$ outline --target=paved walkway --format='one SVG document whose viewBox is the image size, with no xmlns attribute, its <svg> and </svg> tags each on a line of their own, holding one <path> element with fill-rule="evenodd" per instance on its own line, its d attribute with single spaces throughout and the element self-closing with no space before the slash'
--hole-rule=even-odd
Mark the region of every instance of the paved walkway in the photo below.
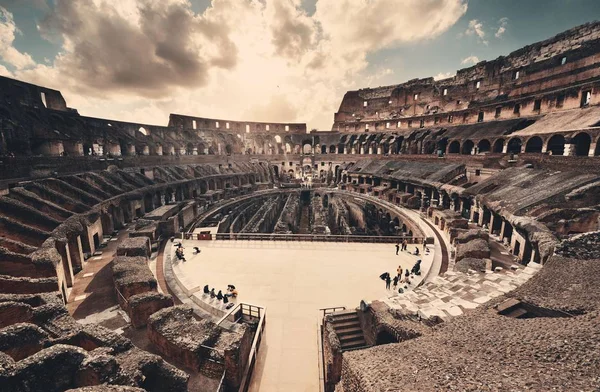
<svg viewBox="0 0 600 392">
<path fill-rule="evenodd" d="M 189 293 L 202 296 L 201 289 L 205 284 L 224 291 L 228 284 L 235 284 L 240 292 L 238 301 L 264 306 L 267 310 L 267 325 L 258 360 L 251 383 L 250 391 L 291 391 L 310 392 L 319 390 L 318 355 L 318 334 L 317 323 L 321 315 L 318 308 L 336 306 L 357 307 L 362 299 L 369 300 L 390 296 L 394 293 L 385 289 L 385 284 L 378 276 L 385 271 L 394 274 L 399 264 L 404 268 L 411 268 L 417 257 L 403 251 L 396 257 L 394 244 L 254 241 L 188 241 L 184 242 L 187 262 L 173 261 L 173 270 L 178 279 L 184 283 Z M 192 255 L 193 246 L 199 246 L 203 252 L 197 255 Z"/>
<path fill-rule="evenodd" d="M 514 271 L 506 270 L 498 273 L 492 272 L 467 274 L 451 271 L 437 277 L 412 291 L 389 298 L 385 301 L 392 308 L 400 309 L 405 312 L 418 314 L 422 317 L 438 316 L 445 320 L 463 314 L 465 310 L 472 309 L 512 290 L 529 280 L 542 266 L 531 262 L 527 267 Z"/>
<path fill-rule="evenodd" d="M 119 232 L 118 236 L 111 238 L 105 238 L 106 242 L 106 247 L 99 249 L 96 254 L 83 263 L 83 269 L 75 277 L 74 284 L 69 295 L 69 300 L 67 304 L 67 308 L 69 312 L 76 320 L 87 319 L 91 322 L 95 319 L 107 317 L 106 311 L 110 309 L 115 310 L 114 315 L 108 315 L 108 318 L 119 317 L 114 307 L 118 305 L 115 293 L 110 263 L 113 259 L 117 248 L 117 244 L 128 236 L 128 232 L 124 229 Z M 118 320 L 113 320 L 101 325 L 106 326 L 112 329 L 119 323 Z"/>
</svg>

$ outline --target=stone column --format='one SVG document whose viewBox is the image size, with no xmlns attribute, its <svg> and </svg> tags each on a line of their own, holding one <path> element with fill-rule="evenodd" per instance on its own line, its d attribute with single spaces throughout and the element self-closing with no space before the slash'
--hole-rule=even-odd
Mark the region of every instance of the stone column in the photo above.
<svg viewBox="0 0 600 392">
<path fill-rule="evenodd" d="M 505 231 L 506 225 L 506 220 L 502 219 L 502 223 L 500 231 L 500 235 L 499 235 L 502 242 L 503 242 L 504 238 Z"/>
<path fill-rule="evenodd" d="M 590 147 L 588 154 L 588 156 L 593 157 L 594 155 L 597 144 L 597 142 L 591 142 Z"/>
<path fill-rule="evenodd" d="M 68 243 L 69 254 L 71 262 L 73 273 L 76 273 L 82 270 L 83 252 L 82 253 L 81 239 L 79 235 L 70 239 Z"/>
<path fill-rule="evenodd" d="M 74 281 L 73 270 L 67 244 L 59 242 L 56 242 L 56 246 L 57 250 L 61 257 L 63 270 L 64 270 L 64 276 L 67 286 L 68 287 L 72 287 Z"/>
</svg>

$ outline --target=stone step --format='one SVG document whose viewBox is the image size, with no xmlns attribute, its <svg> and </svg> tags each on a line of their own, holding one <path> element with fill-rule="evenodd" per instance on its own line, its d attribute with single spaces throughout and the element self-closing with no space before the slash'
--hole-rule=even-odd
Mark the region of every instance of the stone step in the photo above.
<svg viewBox="0 0 600 392">
<path fill-rule="evenodd" d="M 361 340 L 359 340 L 351 342 L 346 344 L 342 343 L 341 346 L 342 350 L 356 349 L 359 348 L 366 347 L 367 345 L 365 340 L 363 339 Z"/>
<path fill-rule="evenodd" d="M 352 328 L 360 325 L 361 324 L 357 321 L 359 320 L 352 320 L 348 321 L 338 322 L 333 322 L 333 326 L 336 331 L 340 329 L 348 328 Z"/>
<path fill-rule="evenodd" d="M 360 340 L 364 340 L 364 336 L 362 332 L 362 330 L 360 333 L 356 333 L 344 335 L 339 335 L 338 333 L 338 337 L 340 341 L 341 342 L 346 342 Z"/>
<path fill-rule="evenodd" d="M 521 302 L 516 299 L 512 298 L 505 301 L 498 305 L 497 305 L 496 309 L 500 314 L 504 314 L 520 304 Z"/>
<path fill-rule="evenodd" d="M 358 316 L 355 311 L 353 314 L 336 315 L 332 315 L 332 320 L 333 324 L 336 324 L 344 322 L 357 321 L 358 323 Z"/>
<path fill-rule="evenodd" d="M 338 325 L 334 326 L 334 328 L 335 332 L 339 335 L 348 334 L 358 333 L 358 332 L 362 333 L 362 328 L 358 325 L 356 325 L 352 324 L 354 325 L 345 326 L 341 328 L 338 328 Z"/>
</svg>

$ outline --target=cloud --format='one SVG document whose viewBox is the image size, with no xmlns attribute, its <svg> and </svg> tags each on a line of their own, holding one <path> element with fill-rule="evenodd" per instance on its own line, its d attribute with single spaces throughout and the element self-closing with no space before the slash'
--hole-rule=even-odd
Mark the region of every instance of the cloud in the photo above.
<svg viewBox="0 0 600 392">
<path fill-rule="evenodd" d="M 435 81 L 440 80 L 450 78 L 456 75 L 456 73 L 454 72 L 444 72 L 446 73 L 440 72 L 433 77 Z"/>
<path fill-rule="evenodd" d="M 17 69 L 22 69 L 33 66 L 36 64 L 29 54 L 21 52 L 14 48 L 13 44 L 16 34 L 20 34 L 20 32 L 17 28 L 14 22 L 12 13 L 9 12 L 4 8 L 0 6 L 0 59 Z"/>
<path fill-rule="evenodd" d="M 45 38 L 59 42 L 62 51 L 51 62 L 15 72 L 16 78 L 62 90 L 69 105 L 85 115 L 164 125 L 170 112 L 234 120 L 307 122 L 310 128 L 329 129 L 344 93 L 348 90 L 388 83 L 393 71 L 390 67 L 371 69 L 367 56 L 380 50 L 431 39 L 447 31 L 467 10 L 466 0 L 317 0 L 314 14 L 309 15 L 302 9 L 302 0 L 214 0 L 203 13 L 193 13 L 189 0 L 86 0 L 77 1 L 56 0 L 54 7 L 38 28 Z"/>
<path fill-rule="evenodd" d="M 508 18 L 506 17 L 504 17 L 498 20 L 499 25 L 498 29 L 495 34 L 496 39 L 497 38 L 501 38 L 502 36 L 506 31 L 506 27 L 508 23 Z"/>
<path fill-rule="evenodd" d="M 488 45 L 488 41 L 485 39 L 486 33 L 485 34 L 483 23 L 477 20 L 478 19 L 474 19 L 469 21 L 468 27 L 466 31 L 465 30 L 465 34 L 469 36 L 473 36 L 474 35 L 478 37 L 479 42 L 483 43 L 484 45 Z"/>
<path fill-rule="evenodd" d="M 466 65 L 474 65 L 478 63 L 479 62 L 479 58 L 476 56 L 472 55 L 465 58 L 461 61 L 461 64 Z"/>
<path fill-rule="evenodd" d="M 68 74 L 82 86 L 90 89 L 113 90 L 130 90 L 146 96 L 165 96 L 171 86 L 201 86 L 206 84 L 210 67 L 232 68 L 236 62 L 236 46 L 228 37 L 228 26 L 225 20 L 209 15 L 194 15 L 189 3 L 175 0 L 165 1 L 141 1 L 129 2 L 128 8 L 108 0 L 84 1 L 57 0 L 54 9 L 40 24 L 40 31 L 47 39 L 58 38 L 63 41 L 63 50 L 55 60 L 55 66 Z"/>
</svg>

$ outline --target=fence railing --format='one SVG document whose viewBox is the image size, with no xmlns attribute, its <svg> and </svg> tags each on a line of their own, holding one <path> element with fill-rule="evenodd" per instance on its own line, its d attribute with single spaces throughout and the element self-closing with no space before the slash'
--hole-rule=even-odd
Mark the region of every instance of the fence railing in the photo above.
<svg viewBox="0 0 600 392">
<path fill-rule="evenodd" d="M 320 242 L 350 242 L 373 243 L 396 243 L 406 241 L 410 244 L 422 244 L 424 237 L 420 236 L 378 236 L 356 235 L 338 235 L 316 234 L 280 234 L 258 233 L 208 233 L 204 234 L 190 233 L 183 233 L 183 239 L 192 240 L 228 240 L 239 241 L 248 240 L 259 241 L 297 241 Z"/>
<path fill-rule="evenodd" d="M 237 322 L 245 316 L 258 319 L 257 329 L 254 336 L 251 348 L 249 352 L 247 364 L 244 371 L 238 392 L 247 392 L 249 387 L 252 374 L 256 361 L 266 322 L 266 309 L 260 306 L 244 303 L 239 303 L 234 307 L 215 324 L 219 325 L 226 320 L 233 322 Z M 224 390 L 224 382 L 225 372 L 218 387 L 217 391 L 220 392 Z"/>
<path fill-rule="evenodd" d="M 345 306 L 341 306 L 337 307 L 330 307 L 318 309 L 323 312 L 323 316 L 334 313 L 337 311 L 343 310 L 347 310 Z"/>
</svg>

